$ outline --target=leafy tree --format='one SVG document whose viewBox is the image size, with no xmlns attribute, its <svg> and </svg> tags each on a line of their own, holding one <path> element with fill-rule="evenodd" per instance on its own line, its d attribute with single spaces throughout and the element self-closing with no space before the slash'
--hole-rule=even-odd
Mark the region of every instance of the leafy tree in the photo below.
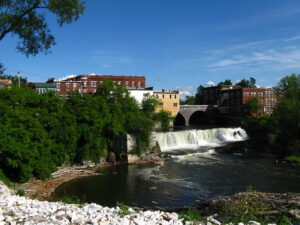
<svg viewBox="0 0 300 225">
<path fill-rule="evenodd" d="M 0 75 L 4 75 L 5 69 L 3 64 L 1 62 L 0 64 Z"/>
<path fill-rule="evenodd" d="M 180 98 L 180 104 L 183 105 L 195 105 L 196 101 L 195 97 L 193 96 L 187 96 L 186 95 L 185 100 L 181 100 Z"/>
<path fill-rule="evenodd" d="M 249 80 L 243 79 L 239 82 L 235 84 L 238 85 L 245 88 L 256 88 L 256 79 L 251 77 L 250 78 Z"/>
<path fill-rule="evenodd" d="M 156 107 L 162 104 L 162 103 L 152 96 L 148 96 L 144 99 L 143 100 L 141 105 L 142 111 L 147 118 L 153 119 L 153 115 L 155 112 Z"/>
<path fill-rule="evenodd" d="M 232 81 L 229 79 L 224 80 L 226 81 L 220 82 L 216 85 L 218 86 L 225 85 L 232 85 Z"/>
<path fill-rule="evenodd" d="M 246 108 L 249 115 L 256 114 L 258 112 L 259 108 L 259 102 L 257 98 L 254 98 L 246 100 L 245 105 Z"/>
<path fill-rule="evenodd" d="M 204 103 L 203 96 L 203 91 L 205 87 L 202 85 L 200 85 L 197 89 L 197 91 L 195 97 L 195 104 L 202 104 Z"/>
<path fill-rule="evenodd" d="M 279 101 L 272 115 L 268 117 L 256 118 L 249 118 L 244 121 L 244 126 L 249 134 L 251 139 L 250 143 L 254 149 L 264 149 L 270 150 L 279 154 L 282 156 L 293 154 L 300 155 L 300 88 L 299 75 L 293 74 L 281 79 L 277 87 L 279 95 L 278 97 Z"/>
<path fill-rule="evenodd" d="M 0 3 L 0 41 L 6 37 L 10 33 L 19 37 L 20 41 L 17 46 L 17 48 L 20 52 L 25 54 L 26 56 L 38 54 L 40 52 L 47 52 L 51 46 L 55 44 L 55 39 L 53 35 L 52 36 L 45 18 L 45 12 L 49 12 L 55 15 L 57 19 L 57 23 L 61 26 L 65 24 L 71 23 L 76 20 L 77 20 L 84 10 L 84 2 L 80 0 L 8 0 L 2 0 Z"/>
<path fill-rule="evenodd" d="M 154 120 L 160 123 L 161 130 L 164 131 L 168 131 L 170 128 L 170 124 L 173 119 L 175 119 L 170 115 L 172 114 L 168 111 L 162 110 L 161 111 L 156 113 L 154 116 Z"/>
</svg>

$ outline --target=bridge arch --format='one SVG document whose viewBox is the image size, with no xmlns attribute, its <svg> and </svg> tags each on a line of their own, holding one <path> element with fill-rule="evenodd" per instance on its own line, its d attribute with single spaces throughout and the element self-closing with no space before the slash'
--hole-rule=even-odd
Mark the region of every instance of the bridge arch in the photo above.
<svg viewBox="0 0 300 225">
<path fill-rule="evenodd" d="M 196 111 L 190 116 L 189 121 L 189 125 L 201 125 L 208 124 L 210 122 L 210 118 L 208 114 L 206 112 L 200 111 Z"/>
<path fill-rule="evenodd" d="M 217 105 L 180 105 L 180 108 L 179 113 L 184 117 L 185 121 L 185 125 L 188 126 L 189 124 L 190 119 L 193 114 L 198 111 L 203 112 L 209 114 L 210 114 L 215 110 L 217 109 Z M 192 123 L 193 121 L 195 122 L 193 118 Z"/>
<path fill-rule="evenodd" d="M 185 126 L 186 124 L 186 120 L 183 115 L 179 112 L 178 112 L 174 120 L 174 126 Z"/>
</svg>

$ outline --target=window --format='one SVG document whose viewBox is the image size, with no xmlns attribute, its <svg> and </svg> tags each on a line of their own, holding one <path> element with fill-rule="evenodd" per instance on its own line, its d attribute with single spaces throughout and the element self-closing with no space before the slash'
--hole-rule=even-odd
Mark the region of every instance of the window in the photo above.
<svg viewBox="0 0 300 225">
<path fill-rule="evenodd" d="M 73 83 L 73 90 L 76 90 L 77 88 L 77 84 L 75 83 Z"/>
<path fill-rule="evenodd" d="M 175 100 L 177 97 L 176 93 L 174 96 Z"/>
<path fill-rule="evenodd" d="M 57 83 L 57 90 L 60 90 L 60 83 Z"/>
<path fill-rule="evenodd" d="M 173 103 L 173 106 L 176 107 L 179 105 L 177 103 Z"/>
<path fill-rule="evenodd" d="M 70 89 L 70 84 L 68 82 L 66 85 L 66 90 L 69 91 Z"/>
<path fill-rule="evenodd" d="M 126 88 L 128 88 L 128 81 L 125 82 Z"/>
<path fill-rule="evenodd" d="M 170 94 L 169 96 L 171 100 L 172 96 L 172 95 Z"/>
<path fill-rule="evenodd" d="M 164 98 L 164 94 L 162 94 L 162 98 Z"/>
<path fill-rule="evenodd" d="M 136 82 L 132 81 L 132 88 L 135 88 L 135 83 Z"/>
<path fill-rule="evenodd" d="M 92 81 L 91 84 L 92 87 L 97 87 L 97 82 L 96 81 Z"/>
<path fill-rule="evenodd" d="M 139 80 L 138 84 L 138 88 L 141 88 L 141 82 Z"/>
<path fill-rule="evenodd" d="M 118 84 L 121 85 L 121 81 L 118 81 Z"/>
<path fill-rule="evenodd" d="M 82 86 L 85 87 L 87 87 L 87 82 L 85 80 L 83 83 L 82 81 Z"/>
</svg>

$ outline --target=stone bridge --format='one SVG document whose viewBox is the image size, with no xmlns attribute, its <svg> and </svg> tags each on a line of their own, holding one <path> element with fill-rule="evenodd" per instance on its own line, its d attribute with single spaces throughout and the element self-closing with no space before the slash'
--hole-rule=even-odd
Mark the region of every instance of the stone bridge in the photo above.
<svg viewBox="0 0 300 225">
<path fill-rule="evenodd" d="M 193 113 L 194 114 L 196 112 L 204 112 L 208 114 L 212 112 L 216 109 L 218 109 L 218 106 L 216 105 L 180 105 L 180 109 L 178 113 L 179 115 L 179 113 L 184 117 L 185 121 L 185 125 L 187 126 L 189 125 L 189 121 Z"/>
</svg>

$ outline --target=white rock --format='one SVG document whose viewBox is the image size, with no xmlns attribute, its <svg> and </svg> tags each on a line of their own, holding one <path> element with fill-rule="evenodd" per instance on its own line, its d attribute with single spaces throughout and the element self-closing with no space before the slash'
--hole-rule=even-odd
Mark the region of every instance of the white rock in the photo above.
<svg viewBox="0 0 300 225">
<path fill-rule="evenodd" d="M 260 225 L 260 223 L 255 221 L 248 221 L 248 223 L 246 224 L 251 225 Z"/>
</svg>

